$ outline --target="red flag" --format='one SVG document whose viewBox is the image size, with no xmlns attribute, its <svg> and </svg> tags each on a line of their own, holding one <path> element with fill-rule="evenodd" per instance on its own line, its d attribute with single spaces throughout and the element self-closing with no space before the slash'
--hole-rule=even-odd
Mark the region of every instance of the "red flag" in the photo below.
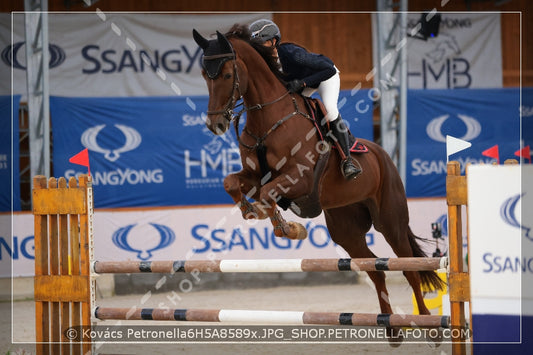
<svg viewBox="0 0 533 355">
<path fill-rule="evenodd" d="M 496 145 L 482 152 L 482 155 L 496 159 L 498 164 L 499 164 L 499 150 L 498 145 Z"/>
<path fill-rule="evenodd" d="M 69 162 L 72 163 L 80 165 L 85 166 L 88 168 L 88 174 L 90 177 L 90 169 L 89 160 L 88 149 L 86 148 L 77 154 L 73 156 L 69 159 Z"/>
<path fill-rule="evenodd" d="M 529 145 L 515 152 L 514 155 L 522 158 L 527 159 L 531 162 L 530 147 Z"/>
</svg>

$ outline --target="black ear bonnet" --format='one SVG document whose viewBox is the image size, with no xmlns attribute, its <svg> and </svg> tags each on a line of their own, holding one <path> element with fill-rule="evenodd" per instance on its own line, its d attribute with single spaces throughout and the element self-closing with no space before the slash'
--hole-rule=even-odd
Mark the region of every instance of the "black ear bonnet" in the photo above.
<svg viewBox="0 0 533 355">
<path fill-rule="evenodd" d="M 219 75 L 224 64 L 226 61 L 236 58 L 231 44 L 224 35 L 217 31 L 217 39 L 208 40 L 202 36 L 195 30 L 193 30 L 193 36 L 196 42 L 203 50 L 203 55 L 201 59 L 201 64 L 207 75 L 211 79 L 215 79 Z"/>
</svg>

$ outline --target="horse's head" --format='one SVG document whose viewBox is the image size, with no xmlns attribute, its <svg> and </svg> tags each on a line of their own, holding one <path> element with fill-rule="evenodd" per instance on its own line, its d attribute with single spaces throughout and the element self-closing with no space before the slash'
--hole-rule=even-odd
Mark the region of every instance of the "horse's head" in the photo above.
<svg viewBox="0 0 533 355">
<path fill-rule="evenodd" d="M 237 101 L 241 96 L 237 71 L 236 57 L 232 45 L 224 35 L 217 31 L 217 39 L 209 40 L 193 29 L 193 36 L 195 41 L 203 49 L 202 68 L 202 75 L 206 81 L 209 93 L 209 98 L 206 125 L 214 134 L 220 135 L 226 132 L 233 117 L 233 109 Z"/>
</svg>

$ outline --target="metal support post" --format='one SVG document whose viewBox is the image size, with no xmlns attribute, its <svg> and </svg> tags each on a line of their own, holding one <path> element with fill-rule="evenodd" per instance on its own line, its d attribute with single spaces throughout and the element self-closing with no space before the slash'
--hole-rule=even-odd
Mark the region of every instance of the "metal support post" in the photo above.
<svg viewBox="0 0 533 355">
<path fill-rule="evenodd" d="M 407 84 L 407 63 L 406 48 L 407 38 L 406 34 L 407 24 L 407 0 L 401 0 L 395 4 L 390 0 L 377 0 L 377 7 L 378 11 L 374 16 L 374 40 L 377 50 L 374 54 L 374 65 L 377 75 L 374 76 L 374 85 L 379 95 L 381 144 L 394 161 L 400 173 L 402 180 L 405 185 L 406 171 L 406 128 L 407 112 L 406 108 Z M 395 5 L 399 8 L 399 11 L 393 12 Z"/>
<path fill-rule="evenodd" d="M 43 175 L 50 178 L 50 130 L 49 107 L 49 56 L 47 0 L 25 0 L 25 32 L 26 50 L 27 94 L 29 125 L 30 161 L 30 176 Z"/>
</svg>

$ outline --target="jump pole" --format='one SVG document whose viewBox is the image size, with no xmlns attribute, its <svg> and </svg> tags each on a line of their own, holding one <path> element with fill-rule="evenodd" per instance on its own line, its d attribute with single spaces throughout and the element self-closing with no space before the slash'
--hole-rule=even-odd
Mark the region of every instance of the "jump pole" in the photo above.
<svg viewBox="0 0 533 355">
<path fill-rule="evenodd" d="M 252 324 L 275 324 L 298 325 L 304 324 L 323 325 L 381 326 L 386 327 L 400 327 L 449 328 L 450 320 L 448 316 L 426 315 L 382 314 L 358 313 L 318 312 L 307 312 L 259 310 L 223 310 L 179 309 L 127 308 L 112 308 L 96 307 L 94 316 L 101 320 L 146 320 L 169 321 L 216 322 L 236 322 Z"/>
<path fill-rule="evenodd" d="M 435 270 L 446 268 L 449 260 L 445 257 L 424 258 L 414 257 L 407 258 L 383 258 L 335 259 L 280 259 L 258 260 L 207 260 L 149 261 L 143 262 L 131 261 L 119 262 L 107 261 L 103 262 L 99 261 L 92 262 L 92 271 L 98 274 L 109 273 L 119 274 L 124 273 L 168 273 L 187 272 L 218 273 L 281 272 L 328 272 L 351 271 L 412 271 Z"/>
</svg>

